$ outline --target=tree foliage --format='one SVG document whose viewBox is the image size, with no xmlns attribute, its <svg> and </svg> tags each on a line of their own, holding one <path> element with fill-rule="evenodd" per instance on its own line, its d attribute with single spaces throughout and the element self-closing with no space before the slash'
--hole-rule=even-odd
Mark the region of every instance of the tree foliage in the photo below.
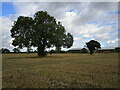
<svg viewBox="0 0 120 90">
<path fill-rule="evenodd" d="M 81 53 L 88 53 L 88 50 L 86 48 L 82 48 L 81 51 Z"/>
<path fill-rule="evenodd" d="M 93 51 L 101 48 L 101 46 L 99 42 L 94 40 L 92 40 L 86 43 L 86 44 L 89 50 L 91 55 L 93 54 Z"/>
<path fill-rule="evenodd" d="M 115 50 L 115 52 L 120 52 L 120 47 L 116 47 Z"/>
<path fill-rule="evenodd" d="M 15 53 L 19 53 L 20 52 L 19 48 L 14 48 L 13 51 Z"/>
<path fill-rule="evenodd" d="M 9 53 L 10 51 L 10 50 L 6 48 L 2 48 L 1 50 L 0 48 L 0 52 L 3 53 Z"/>
<path fill-rule="evenodd" d="M 56 52 L 60 52 L 61 51 L 61 47 L 68 48 L 70 48 L 72 46 L 73 42 L 73 37 L 70 33 L 66 33 L 65 30 L 66 29 L 62 26 L 61 22 L 58 22 L 57 28 L 56 31 L 56 37 L 54 39 L 54 44 L 56 47 Z"/>
<path fill-rule="evenodd" d="M 38 54 L 38 56 L 44 56 L 46 55 L 45 50 L 47 48 L 53 47 L 56 46 L 57 48 L 66 47 L 68 48 L 72 46 L 73 42 L 73 37 L 70 33 L 66 33 L 66 30 L 65 29 L 60 22 L 57 22 L 54 17 L 50 16 L 45 10 L 45 12 L 43 11 L 39 11 L 37 12 L 36 12 L 33 18 L 29 17 L 19 16 L 17 20 L 18 21 L 15 21 L 13 26 L 11 30 L 11 35 L 14 39 L 12 45 L 17 46 L 19 47 L 17 48 L 29 47 L 34 46 L 32 47 L 37 47 L 38 49 L 37 48 Z"/>
</svg>

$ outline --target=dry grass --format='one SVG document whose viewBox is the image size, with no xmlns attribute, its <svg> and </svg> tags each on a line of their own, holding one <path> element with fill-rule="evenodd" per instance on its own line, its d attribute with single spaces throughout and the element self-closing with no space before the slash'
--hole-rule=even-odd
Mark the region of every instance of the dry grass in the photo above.
<svg viewBox="0 0 120 90">
<path fill-rule="evenodd" d="M 2 72 L 3 78 L 3 88 L 67 88 L 65 87 L 70 88 L 117 88 L 118 86 L 118 54 L 116 53 L 110 53 L 108 54 L 95 54 L 92 56 L 88 54 L 58 54 L 48 55 L 47 57 L 43 58 L 41 58 L 37 57 L 37 54 L 3 54 L 3 64 L 2 62 L 3 67 Z"/>
</svg>

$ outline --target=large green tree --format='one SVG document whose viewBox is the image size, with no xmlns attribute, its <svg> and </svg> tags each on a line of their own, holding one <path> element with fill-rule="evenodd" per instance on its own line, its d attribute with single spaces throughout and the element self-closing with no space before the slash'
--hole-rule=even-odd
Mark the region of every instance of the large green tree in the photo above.
<svg viewBox="0 0 120 90">
<path fill-rule="evenodd" d="M 54 47 L 55 45 L 58 49 L 59 48 L 63 46 L 68 48 L 72 46 L 73 42 L 73 38 L 71 34 L 70 33 L 66 33 L 66 32 L 65 28 L 61 25 L 61 23 L 56 21 L 56 19 L 52 16 L 51 16 L 45 11 L 38 11 L 38 13 L 37 11 L 32 19 L 32 17 L 28 17 L 20 16 L 18 17 L 17 21 L 15 21 L 13 26 L 12 27 L 11 31 L 11 35 L 14 39 L 12 44 L 15 46 L 18 46 L 18 48 L 28 47 L 26 48 L 33 46 L 33 47 L 37 47 L 38 51 L 38 56 L 44 56 L 46 55 L 45 50 L 47 48 Z M 60 46 L 59 44 L 58 42 L 60 42 Z M 69 42 L 70 41 L 72 42 Z"/>
<path fill-rule="evenodd" d="M 90 40 L 90 41 L 86 43 L 87 46 L 89 50 L 91 55 L 93 54 L 93 51 L 101 48 L 101 46 L 99 42 L 94 40 Z"/>
</svg>

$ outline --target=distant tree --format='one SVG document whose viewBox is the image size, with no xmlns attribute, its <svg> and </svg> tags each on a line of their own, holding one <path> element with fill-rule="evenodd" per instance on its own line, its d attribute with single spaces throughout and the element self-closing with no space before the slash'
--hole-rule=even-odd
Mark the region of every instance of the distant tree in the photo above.
<svg viewBox="0 0 120 90">
<path fill-rule="evenodd" d="M 81 53 L 88 53 L 88 50 L 86 48 L 82 48 L 81 51 Z"/>
<path fill-rule="evenodd" d="M 93 54 L 93 51 L 101 48 L 101 46 L 99 42 L 94 40 L 92 40 L 86 43 L 86 44 L 89 50 L 91 55 Z"/>
<path fill-rule="evenodd" d="M 51 56 L 54 52 L 55 54 L 55 50 L 50 50 L 49 53 Z"/>
<path fill-rule="evenodd" d="M 116 47 L 115 50 L 115 52 L 120 52 L 120 47 Z"/>
<path fill-rule="evenodd" d="M 15 53 L 19 53 L 21 51 L 17 48 L 14 48 L 13 51 Z"/>
<path fill-rule="evenodd" d="M 27 53 L 33 52 L 33 49 L 31 47 L 27 47 Z"/>
<path fill-rule="evenodd" d="M 44 56 L 46 55 L 45 50 L 47 48 L 54 47 L 55 45 L 58 49 L 59 48 L 62 46 L 67 46 L 69 48 L 71 45 L 72 47 L 72 39 L 70 44 L 69 42 L 72 35 L 69 34 L 69 35 L 66 33 L 64 28 L 60 23 L 60 22 L 57 23 L 54 17 L 50 16 L 45 10 L 45 12 L 43 11 L 39 11 L 37 12 L 36 12 L 33 18 L 29 17 L 19 16 L 17 20 L 18 21 L 15 21 L 13 26 L 11 30 L 11 35 L 14 39 L 12 44 L 13 46 L 17 46 L 22 49 L 24 47 L 37 47 L 38 56 Z M 63 43 L 64 39 L 66 42 L 65 44 L 65 42 Z M 56 42 L 60 42 L 60 46 L 58 43 Z M 69 39 L 69 41 L 66 40 Z M 61 43 L 62 41 L 62 45 Z"/>
<path fill-rule="evenodd" d="M 2 48 L 0 51 L 2 53 L 9 53 L 10 51 L 10 50 L 6 48 Z"/>
<path fill-rule="evenodd" d="M 67 51 L 61 50 L 60 53 L 67 53 Z"/>
</svg>

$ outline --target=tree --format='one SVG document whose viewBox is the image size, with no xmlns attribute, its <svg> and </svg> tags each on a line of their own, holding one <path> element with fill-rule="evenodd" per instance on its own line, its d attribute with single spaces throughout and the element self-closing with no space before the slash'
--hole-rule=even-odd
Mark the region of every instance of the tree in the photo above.
<svg viewBox="0 0 120 90">
<path fill-rule="evenodd" d="M 2 48 L 0 51 L 2 53 L 9 53 L 11 51 L 6 48 Z"/>
<path fill-rule="evenodd" d="M 49 53 L 51 55 L 56 52 L 54 50 L 50 50 Z"/>
<path fill-rule="evenodd" d="M 12 50 L 16 53 L 19 53 L 21 51 L 17 48 L 15 48 Z"/>
<path fill-rule="evenodd" d="M 57 23 L 54 17 L 50 16 L 45 10 L 45 12 L 43 11 L 39 11 L 37 12 L 36 12 L 33 18 L 29 17 L 19 16 L 17 20 L 18 21 L 15 21 L 13 26 L 12 27 L 11 31 L 11 35 L 14 39 L 12 44 L 13 46 L 17 46 L 22 49 L 24 47 L 37 47 L 38 56 L 44 56 L 46 55 L 45 50 L 47 48 L 49 48 L 55 46 L 57 47 L 57 45 L 55 41 L 56 41 L 55 38 L 57 38 L 59 42 L 61 42 L 67 37 L 65 34 L 66 33 L 64 28 L 59 22 Z M 58 34 L 58 31 L 62 32 Z M 62 37 L 62 38 L 60 37 L 61 35 Z M 59 45 L 62 46 L 64 45 Z M 66 42 L 68 42 L 67 40 Z M 64 39 L 63 38 L 64 36 Z"/>
<path fill-rule="evenodd" d="M 88 53 L 88 50 L 86 48 L 82 48 L 81 51 L 81 53 Z"/>
<path fill-rule="evenodd" d="M 27 53 L 29 53 L 33 52 L 33 49 L 31 47 L 27 47 Z"/>
<path fill-rule="evenodd" d="M 98 49 L 102 47 L 101 46 L 99 42 L 94 40 L 92 40 L 86 43 L 86 44 L 89 50 L 91 55 L 93 54 L 93 51 Z"/>
<path fill-rule="evenodd" d="M 115 50 L 115 52 L 120 52 L 120 47 L 116 47 Z"/>
</svg>

